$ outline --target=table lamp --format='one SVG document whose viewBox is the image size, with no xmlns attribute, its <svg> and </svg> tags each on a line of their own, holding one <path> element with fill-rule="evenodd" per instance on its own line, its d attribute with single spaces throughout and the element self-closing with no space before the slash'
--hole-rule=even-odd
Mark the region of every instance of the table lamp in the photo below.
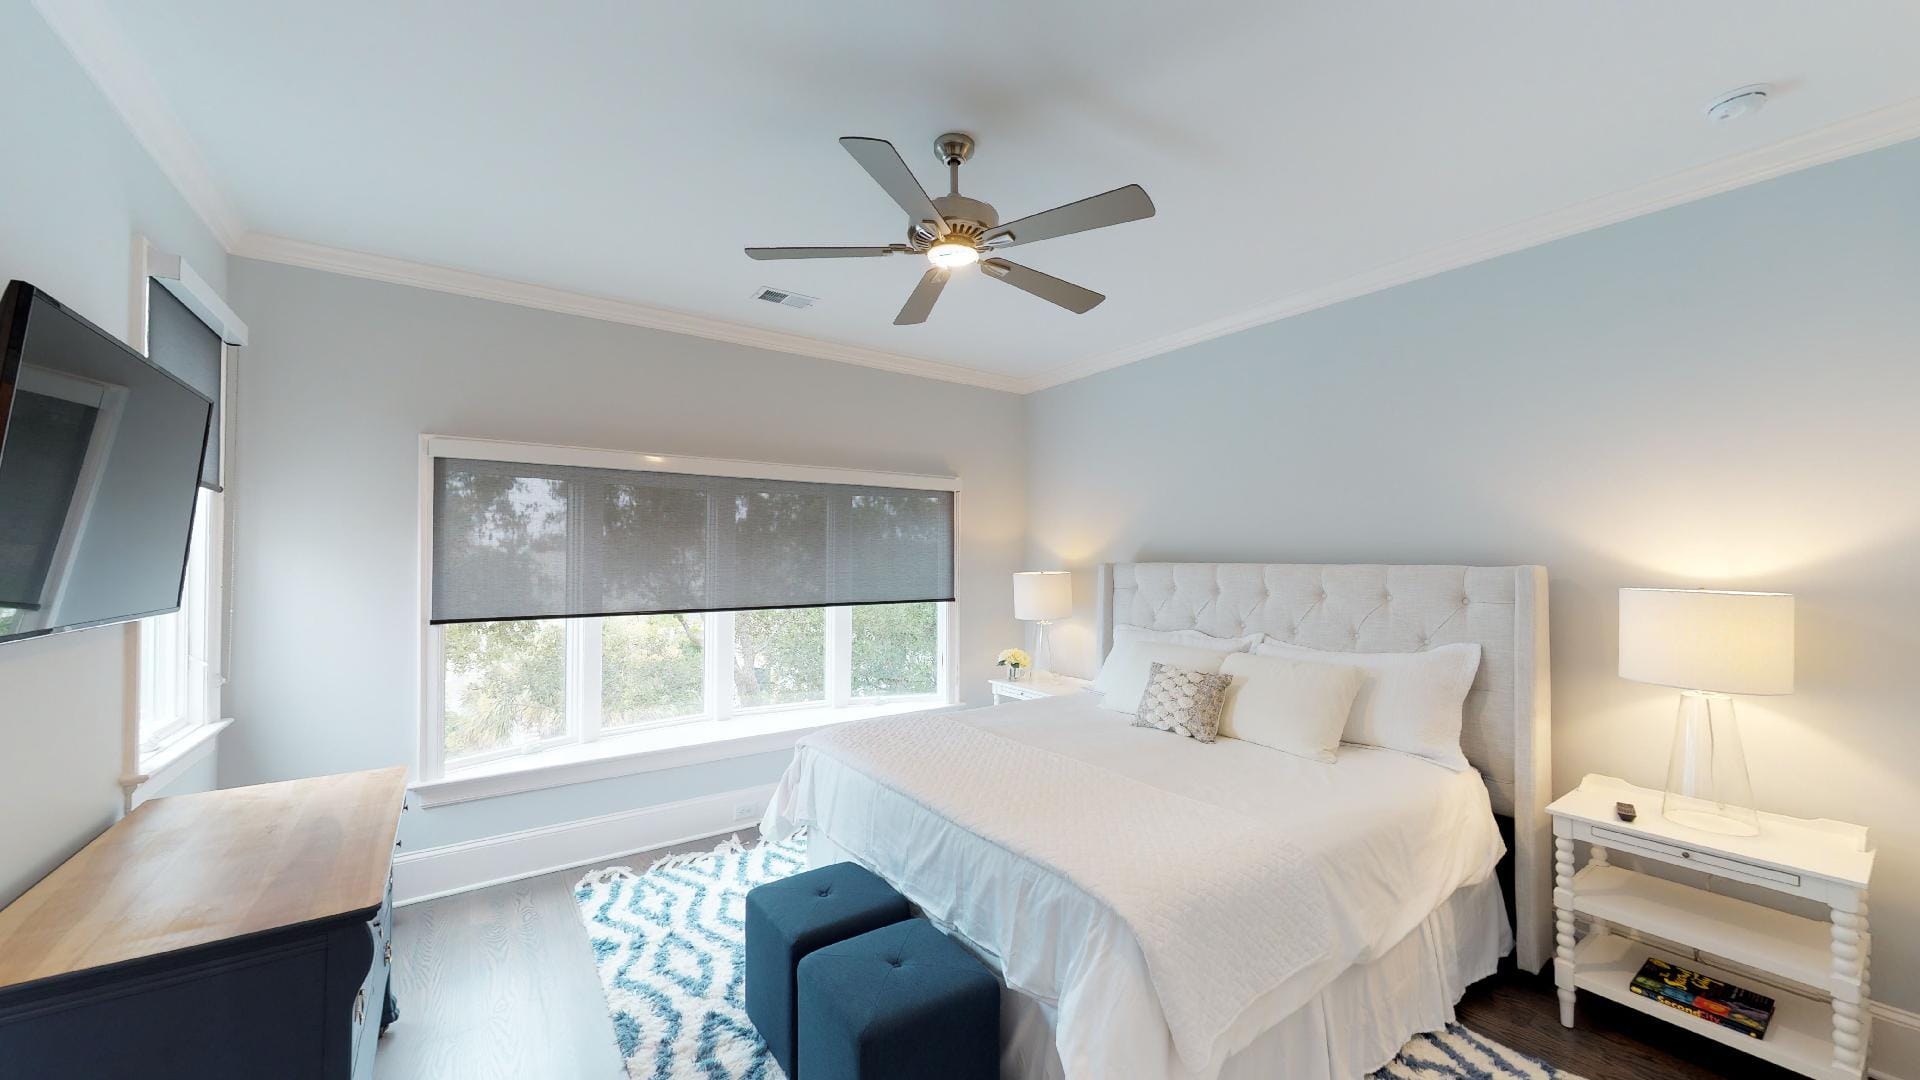
<svg viewBox="0 0 1920 1080">
<path fill-rule="evenodd" d="M 1017 620 L 1038 622 L 1034 661 L 1035 670 L 1050 670 L 1049 626 L 1051 622 L 1072 615 L 1071 573 L 1064 571 L 1043 571 L 1039 572 L 1021 572 L 1013 574 L 1014 594 L 1014 615 Z"/>
<path fill-rule="evenodd" d="M 1619 591 L 1619 676 L 1631 680 L 1679 688 L 1681 693 L 1662 806 L 1663 817 L 1680 825 L 1723 834 L 1756 836 L 1760 831 L 1743 746 L 1730 694 L 1783 695 L 1794 689 L 1794 598 L 1791 594 L 1625 587 Z"/>
</svg>

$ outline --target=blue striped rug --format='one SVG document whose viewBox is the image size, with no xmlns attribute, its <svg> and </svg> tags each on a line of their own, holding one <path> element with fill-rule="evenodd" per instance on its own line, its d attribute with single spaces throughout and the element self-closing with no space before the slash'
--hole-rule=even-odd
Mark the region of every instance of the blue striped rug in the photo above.
<svg viewBox="0 0 1920 1080">
<path fill-rule="evenodd" d="M 749 888 L 805 869 L 805 838 L 797 837 L 747 848 L 731 840 L 714 851 L 667 858 L 642 873 L 620 866 L 589 873 L 575 889 L 630 1080 L 785 1080 L 743 1010 L 744 897 Z M 1369 1080 L 1580 1080 L 1457 1025 L 1413 1038 L 1394 1061 Z"/>
</svg>

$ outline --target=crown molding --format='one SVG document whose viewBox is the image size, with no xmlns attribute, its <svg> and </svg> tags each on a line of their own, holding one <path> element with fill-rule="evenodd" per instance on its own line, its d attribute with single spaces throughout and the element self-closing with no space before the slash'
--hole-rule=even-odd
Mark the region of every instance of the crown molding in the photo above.
<svg viewBox="0 0 1920 1080">
<path fill-rule="evenodd" d="M 1031 393 L 1172 351 L 1476 263 L 1804 169 L 1920 137 L 1920 98 L 1854 117 L 1757 149 L 1475 236 L 1323 286 L 1298 293 L 1172 334 L 1077 361 L 1021 382 L 1020 393 Z"/>
<path fill-rule="evenodd" d="M 33 0 L 34 7 L 171 183 L 224 249 L 230 251 L 248 229 L 222 186 L 217 182 L 151 73 L 99 0 Z"/>
<path fill-rule="evenodd" d="M 245 236 L 232 251 L 233 255 L 622 324 L 632 325 L 707 339 L 1006 392 L 1020 392 L 1019 378 L 848 344 L 841 344 L 624 300 L 569 291 L 396 258 L 256 233 Z"/>
</svg>

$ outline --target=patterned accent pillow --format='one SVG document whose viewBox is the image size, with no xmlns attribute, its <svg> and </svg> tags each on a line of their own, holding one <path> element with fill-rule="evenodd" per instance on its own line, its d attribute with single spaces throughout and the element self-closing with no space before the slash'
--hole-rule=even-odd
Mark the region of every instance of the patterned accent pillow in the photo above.
<svg viewBox="0 0 1920 1080">
<path fill-rule="evenodd" d="M 1167 731 L 1205 743 L 1214 742 L 1221 722 L 1226 691 L 1232 681 L 1231 676 L 1182 668 L 1156 661 L 1152 663 L 1146 688 L 1141 698 L 1134 725 Z"/>
</svg>

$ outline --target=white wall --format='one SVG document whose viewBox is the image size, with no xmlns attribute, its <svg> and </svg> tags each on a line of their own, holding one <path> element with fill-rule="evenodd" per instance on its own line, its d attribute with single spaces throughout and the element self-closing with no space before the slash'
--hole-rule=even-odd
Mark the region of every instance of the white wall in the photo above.
<svg viewBox="0 0 1920 1080">
<path fill-rule="evenodd" d="M 29 280 L 115 334 L 128 335 L 135 288 L 134 234 L 144 233 L 165 249 L 181 254 L 217 288 L 225 282 L 226 256 L 26 0 L 0 0 L 0 240 L 0 278 Z M 113 821 L 120 807 L 121 727 L 127 703 L 126 627 L 110 627 L 0 646 L 0 799 L 0 882 L 0 904 L 11 900 Z"/>
<path fill-rule="evenodd" d="M 992 656 L 1015 638 L 1009 579 L 1024 551 L 1024 405 L 1008 394 L 280 265 L 235 259 L 231 303 L 247 317 L 252 337 L 235 393 L 234 516 L 236 571 L 233 666 L 227 701 L 237 723 L 223 738 L 220 779 L 227 785 L 415 761 L 417 716 L 418 438 L 431 433 L 806 464 L 958 475 L 962 478 L 958 563 L 963 693 L 983 701 Z M 412 812 L 405 827 L 409 850 L 762 784 L 776 779 L 787 755 L 766 756 Z"/>
<path fill-rule="evenodd" d="M 1656 788 L 1662 783 L 1676 695 L 1615 676 L 1616 589 L 1631 584 L 1783 589 L 1799 594 L 1797 694 L 1739 701 L 1757 795 L 1766 810 L 1865 822 L 1879 851 L 1873 901 L 1875 997 L 1920 1009 L 1920 722 L 1920 142 L 1912 142 L 1429 279 L 1045 391 L 1030 398 L 1029 563 L 1083 569 L 1102 561 L 1133 559 L 1546 564 L 1551 576 L 1555 789 L 1566 790 L 1588 772 L 1613 773 Z M 1081 617 L 1058 629 L 1064 667 L 1090 674 L 1090 586 L 1077 598 Z"/>
</svg>

